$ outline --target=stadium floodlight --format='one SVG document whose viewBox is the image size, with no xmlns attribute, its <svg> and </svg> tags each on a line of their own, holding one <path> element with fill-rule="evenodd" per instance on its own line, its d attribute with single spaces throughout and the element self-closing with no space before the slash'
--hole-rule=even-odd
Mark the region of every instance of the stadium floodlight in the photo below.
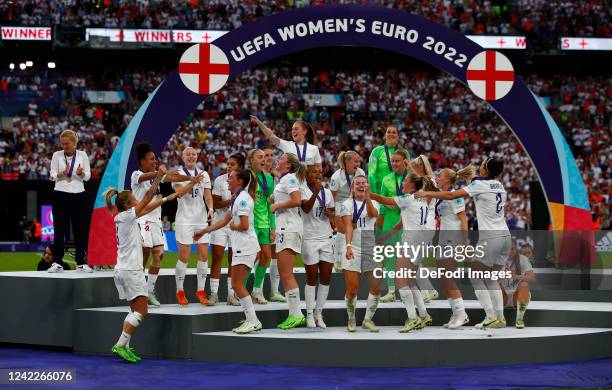
<svg viewBox="0 0 612 390">
<path fill-rule="evenodd" d="M 9 65 L 9 69 L 12 70 L 14 70 L 15 66 L 15 65 L 14 63 L 10 63 Z"/>
<path fill-rule="evenodd" d="M 21 63 L 20 62 L 19 67 L 21 70 L 25 70 L 26 69 L 26 65 L 25 63 Z"/>
<path fill-rule="evenodd" d="M 47 64 L 49 69 L 55 69 L 56 67 L 56 66 L 55 62 L 48 62 L 48 64 Z"/>
<path fill-rule="evenodd" d="M 26 67 L 31 67 L 33 66 L 33 62 L 31 61 L 26 61 Z"/>
</svg>

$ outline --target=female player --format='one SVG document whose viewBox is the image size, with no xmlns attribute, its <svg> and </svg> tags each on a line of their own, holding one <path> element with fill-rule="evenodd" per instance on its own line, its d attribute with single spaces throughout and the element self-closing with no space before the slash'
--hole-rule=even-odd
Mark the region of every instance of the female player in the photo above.
<svg viewBox="0 0 612 390">
<path fill-rule="evenodd" d="M 205 234 L 222 228 L 229 224 L 231 246 L 233 250 L 232 269 L 232 280 L 233 288 L 245 313 L 246 320 L 239 326 L 233 329 L 234 333 L 245 334 L 260 330 L 262 326 L 256 315 L 253 302 L 245 285 L 246 278 L 249 270 L 253 268 L 257 255 L 260 250 L 254 226 L 254 198 L 256 194 L 256 180 L 250 170 L 234 170 L 229 174 L 228 187 L 232 194 L 232 201 L 229 212 L 225 212 L 224 217 L 211 225 L 194 233 L 194 240 L 198 240 Z"/>
<path fill-rule="evenodd" d="M 431 197 L 444 200 L 452 200 L 469 196 L 474 198 L 478 222 L 479 240 L 477 244 L 484 250 L 484 257 L 472 260 L 471 271 L 500 271 L 505 264 L 511 249 L 511 240 L 504 213 L 504 207 L 507 196 L 503 186 L 496 178 L 503 172 L 503 162 L 494 158 L 488 158 L 480 165 L 480 177 L 474 178 L 470 184 L 460 189 L 451 192 L 447 191 L 436 192 L 428 191 L 421 191 L 414 195 L 418 197 Z M 471 279 L 476 295 L 486 314 L 485 320 L 475 326 L 480 329 L 493 328 L 502 328 L 506 326 L 503 310 L 503 295 L 498 281 L 482 277 L 475 277 Z"/>
<path fill-rule="evenodd" d="M 368 162 L 368 179 L 372 193 L 380 193 L 383 178 L 393 171 L 391 156 L 396 151 L 401 149 L 408 153 L 408 158 L 410 158 L 410 154 L 404 149 L 398 146 L 399 140 L 400 140 L 398 128 L 390 124 L 386 129 L 384 138 L 386 144 L 378 146 L 372 150 Z"/>
<path fill-rule="evenodd" d="M 455 247 L 468 244 L 468 225 L 465 210 L 465 204 L 463 198 L 458 198 L 454 200 L 436 200 L 436 215 L 440 217 L 440 231 L 438 245 L 442 247 L 451 246 Z M 449 322 L 443 326 L 450 329 L 457 329 L 469 322 L 460 290 L 459 290 L 453 278 L 447 278 L 442 274 L 440 281 L 452 310 L 452 314 Z M 474 167 L 470 166 L 456 171 L 448 168 L 442 169 L 436 178 L 436 183 L 438 188 L 443 191 L 450 191 L 453 185 L 457 184 L 458 179 L 462 182 L 467 182 L 471 181 L 475 173 Z M 453 258 L 439 258 L 438 266 L 450 271 L 454 271 L 457 267 L 457 263 Z"/>
<path fill-rule="evenodd" d="M 330 189 L 332 193 L 336 207 L 334 225 L 338 228 L 335 240 L 335 247 L 336 251 L 335 258 L 335 266 L 337 270 L 341 270 L 344 256 L 345 241 L 343 224 L 338 213 L 341 206 L 345 201 L 351 197 L 352 187 L 352 181 L 355 176 L 365 176 L 365 172 L 360 168 L 361 158 L 357 152 L 353 151 L 342 151 L 338 157 L 338 163 L 341 168 L 335 171 L 330 180 Z"/>
<path fill-rule="evenodd" d="M 368 182 L 365 175 L 359 175 L 354 178 L 352 185 L 352 197 L 343 202 L 339 212 L 345 232 L 345 257 L 343 261 L 343 268 L 346 287 L 345 298 L 348 316 L 348 323 L 347 328 L 349 332 L 356 332 L 356 315 L 357 295 L 359 284 L 360 274 L 365 274 L 368 285 L 369 293 L 367 301 L 366 313 L 361 326 L 371 332 L 378 332 L 379 329 L 372 320 L 378 305 L 380 292 L 379 288 L 380 280 L 374 277 L 375 262 L 373 261 L 374 229 L 380 206 L 370 198 Z"/>
<path fill-rule="evenodd" d="M 512 273 L 512 279 L 502 279 L 504 305 L 510 305 L 517 308 L 516 320 L 515 324 L 516 328 L 521 329 L 525 327 L 524 320 L 524 316 L 531 297 L 529 285 L 535 281 L 535 274 L 529 258 L 519 252 L 516 241 L 512 239 L 512 243 L 510 255 L 505 265 L 504 269 Z"/>
<path fill-rule="evenodd" d="M 113 346 L 112 351 L 115 355 L 126 361 L 135 363 L 141 360 L 129 346 L 131 336 L 147 314 L 147 301 L 148 291 L 144 273 L 144 269 L 141 230 L 137 219 L 156 209 L 168 200 L 172 200 L 181 195 L 180 191 L 164 198 L 153 200 L 165 171 L 163 167 L 155 175 L 153 181 L 139 202 L 130 190 L 119 192 L 113 188 L 107 190 L 104 194 L 107 206 L 111 213 L 117 209 L 118 213 L 114 218 L 116 226 L 117 244 L 117 263 L 115 267 L 114 280 L 120 298 L 128 301 L 130 305 L 130 311 L 124 320 L 122 332 L 117 343 Z M 116 196 L 114 206 L 111 199 Z"/>
<path fill-rule="evenodd" d="M 148 300 L 151 305 L 159 307 L 160 303 L 157 299 L 155 293 L 155 286 L 161 265 L 165 241 L 161 219 L 161 207 L 150 213 L 143 215 L 139 220 L 143 244 L 143 263 L 145 267 L 150 254 L 152 254 L 153 260 L 148 272 L 148 277 L 147 282 L 149 295 Z M 149 189 L 153 181 L 157 174 L 157 168 L 158 162 L 150 144 L 146 143 L 141 143 L 136 146 L 136 156 L 140 169 L 133 172 L 131 176 L 131 189 L 138 202 L 141 200 Z M 203 175 L 195 176 L 188 176 L 180 174 L 176 172 L 167 172 L 162 179 L 162 182 L 179 182 L 188 181 L 196 183 L 200 183 L 203 179 Z M 159 188 L 155 195 L 160 195 Z M 160 170 L 164 166 L 160 166 Z"/>
<path fill-rule="evenodd" d="M 180 305 L 188 305 L 183 286 L 192 244 L 196 245 L 198 257 L 197 268 L 197 284 L 196 297 L 202 305 L 208 305 L 208 299 L 204 290 L 208 269 L 208 247 L 210 239 L 209 235 L 204 235 L 198 242 L 193 241 L 193 233 L 207 226 L 213 215 L 213 204 L 210 177 L 206 171 L 198 171 L 196 166 L 197 156 L 196 150 L 191 147 L 186 147 L 182 154 L 184 166 L 178 171 L 190 177 L 196 177 L 203 175 L 202 183 L 181 182 L 173 183 L 174 190 L 178 191 L 187 186 L 186 191 L 192 195 L 179 198 L 175 222 L 176 228 L 176 238 L 179 254 L 179 258 L 176 265 L 175 275 L 177 294 L 177 300 Z"/>
<path fill-rule="evenodd" d="M 331 223 L 334 217 L 334 201 L 331 191 L 322 187 L 321 183 L 322 175 L 322 169 L 319 164 L 308 166 L 306 181 L 301 190 L 304 231 L 301 252 L 306 272 L 305 298 L 307 313 L 306 325 L 310 328 L 327 328 L 323 320 L 322 312 L 327 299 L 334 259 L 334 241 Z M 317 280 L 319 284 L 317 294 L 316 292 Z"/>
<path fill-rule="evenodd" d="M 278 270 L 278 265 L 277 261 L 275 240 L 271 240 L 271 257 L 269 277 L 271 289 L 270 296 L 270 301 L 277 302 L 285 302 L 285 297 L 279 293 L 280 276 Z M 270 146 L 267 146 L 263 149 L 265 154 L 265 165 L 264 172 L 272 176 L 273 178 L 279 176 L 275 170 L 272 169 L 275 162 L 274 153 L 274 148 Z M 272 220 L 274 228 L 276 224 L 274 214 L 272 212 Z"/>
<path fill-rule="evenodd" d="M 408 153 L 404 150 L 400 149 L 394 152 L 391 157 L 391 164 L 393 171 L 385 176 L 382 181 L 379 194 L 388 197 L 399 196 L 403 194 L 402 188 L 404 179 L 409 173 L 407 166 L 409 159 Z M 384 245 L 393 245 L 398 242 L 402 232 L 398 232 L 394 228 L 400 221 L 400 208 L 381 205 L 378 223 L 382 218 L 381 236 L 385 236 Z M 388 293 L 380 298 L 380 302 L 394 302 L 396 298 L 394 278 L 387 276 Z M 395 256 L 385 258 L 385 267 L 388 272 L 395 270 Z M 396 233 L 388 235 L 388 233 L 394 230 Z"/>
<path fill-rule="evenodd" d="M 432 181 L 426 176 L 420 176 L 412 172 L 403 182 L 402 195 L 394 197 L 385 197 L 372 193 L 371 197 L 382 204 L 392 207 L 399 207 L 401 212 L 401 223 L 403 230 L 401 242 L 415 248 L 429 243 L 429 229 L 427 225 L 427 219 L 434 216 L 428 213 L 430 199 L 416 199 L 413 194 L 423 188 L 432 191 L 436 189 Z M 427 312 L 422 294 L 416 284 L 415 279 L 410 277 L 402 278 L 396 277 L 396 284 L 399 289 L 401 299 L 405 306 L 408 316 L 403 328 L 399 329 L 401 333 L 409 332 L 414 329 L 420 329 L 432 323 L 432 319 Z M 398 257 L 396 261 L 396 271 L 411 272 L 418 274 L 418 269 L 423 256 L 421 255 L 412 258 Z M 418 309 L 418 319 L 416 309 Z"/>
<path fill-rule="evenodd" d="M 257 125 L 262 131 L 271 144 L 275 146 L 285 153 L 291 153 L 296 155 L 301 163 L 305 165 L 318 164 L 322 163 L 321 155 L 318 148 L 314 131 L 308 122 L 301 120 L 295 121 L 292 127 L 292 135 L 293 141 L 287 141 L 277 137 L 271 129 L 266 126 L 255 116 L 251 116 L 251 123 Z"/>
<path fill-rule="evenodd" d="M 262 288 L 265 276 L 270 262 L 271 254 L 271 244 L 275 237 L 275 219 L 274 215 L 270 210 L 271 202 L 270 198 L 274 190 L 274 178 L 269 174 L 265 173 L 265 153 L 259 149 L 252 149 L 248 155 L 248 159 L 251 170 L 255 177 L 257 186 L 254 210 L 255 214 L 255 229 L 261 250 L 258 256 L 259 260 L 255 272 L 252 296 L 253 301 L 258 304 L 266 304 L 267 302 L 262 293 Z"/>
<path fill-rule="evenodd" d="M 232 250 L 230 237 L 231 231 L 228 227 L 222 227 L 211 234 L 210 242 L 212 246 L 212 260 L 210 284 L 211 291 L 211 295 L 209 299 L 209 305 L 219 304 L 218 293 L 222 262 L 226 247 L 228 249 L 227 258 L 228 258 L 227 297 L 227 304 L 237 306 L 241 304 L 234 294 L 231 271 L 232 257 Z M 245 163 L 245 157 L 241 154 L 237 153 L 230 156 L 227 163 L 227 173 L 217 177 L 214 182 L 212 193 L 214 210 L 213 223 L 217 222 L 224 219 L 232 202 L 232 195 L 228 185 L 228 178 L 232 171 L 244 169 Z"/>
<path fill-rule="evenodd" d="M 421 154 L 410 162 L 409 166 L 413 172 L 420 176 L 425 176 L 434 181 L 434 174 L 428 159 L 426 155 Z M 427 303 L 438 298 L 439 294 L 432 284 L 428 277 L 421 277 L 417 274 L 417 284 L 422 291 L 424 300 Z M 435 217 L 435 202 L 429 202 L 430 207 L 428 211 L 432 217 L 427 219 L 427 226 L 430 232 L 430 237 L 429 242 L 432 242 L 435 235 L 436 226 Z"/>
<path fill-rule="evenodd" d="M 276 237 L 276 243 L 279 271 L 289 306 L 289 314 L 286 320 L 277 326 L 280 329 L 289 329 L 304 325 L 305 319 L 300 308 L 300 295 L 298 285 L 293 273 L 296 255 L 301 252 L 303 228 L 303 223 L 300 211 L 301 203 L 300 185 L 304 182 L 306 174 L 306 168 L 293 153 L 286 153 L 280 158 L 278 170 L 281 178 L 274 191 L 274 202 L 271 207 L 271 211 L 275 212 L 277 232 Z"/>
</svg>

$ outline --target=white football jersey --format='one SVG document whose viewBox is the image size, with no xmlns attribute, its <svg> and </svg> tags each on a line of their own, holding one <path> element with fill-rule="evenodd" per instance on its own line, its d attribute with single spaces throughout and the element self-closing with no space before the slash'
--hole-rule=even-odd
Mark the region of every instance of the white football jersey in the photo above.
<svg viewBox="0 0 612 390">
<path fill-rule="evenodd" d="M 533 267 L 530 261 L 527 257 L 523 255 L 519 255 L 520 268 L 521 274 L 519 275 L 524 276 L 528 271 L 533 271 Z M 516 279 L 505 278 L 500 280 L 503 287 L 507 290 L 512 290 L 516 289 L 520 281 Z M 508 259 L 505 265 L 503 270 L 515 272 L 515 268 L 512 260 Z"/>
<path fill-rule="evenodd" d="M 138 202 L 142 200 L 150 188 L 153 183 L 154 179 L 143 181 L 139 183 L 139 177 L 145 173 L 141 171 L 137 170 L 132 173 L 131 178 L 131 190 L 135 197 Z M 150 222 L 158 223 L 161 227 L 161 207 L 159 207 L 137 219 L 139 223 Z M 158 189 L 152 201 L 161 195 L 160 190 Z"/>
<path fill-rule="evenodd" d="M 363 211 L 356 222 L 356 226 L 354 230 L 351 245 L 361 248 L 361 231 L 374 231 L 377 217 L 372 218 L 367 215 L 367 205 L 364 205 L 365 201 L 359 201 L 355 200 L 351 197 L 343 202 L 340 207 L 338 216 L 342 217 L 347 215 L 353 217 L 356 204 L 357 213 L 363 205 Z M 376 201 L 372 201 L 373 206 L 378 210 L 381 208 Z"/>
<path fill-rule="evenodd" d="M 459 213 L 465 210 L 465 203 L 463 198 L 457 198 L 453 200 L 434 200 L 436 205 L 436 212 L 440 217 L 440 230 L 457 231 L 461 230 L 461 223 L 457 215 Z"/>
<path fill-rule="evenodd" d="M 211 182 L 208 174 L 205 170 L 203 173 L 203 181 L 194 185 L 190 193 L 186 193 L 183 197 L 177 199 L 178 204 L 175 221 L 177 225 L 202 226 L 207 226 L 207 211 L 204 199 L 204 189 L 211 189 Z M 179 173 L 189 176 L 196 176 L 202 173 L 196 169 L 192 171 L 187 170 L 186 166 L 179 169 Z M 190 183 L 186 181 L 172 184 L 173 188 L 177 185 L 185 186 Z"/>
<path fill-rule="evenodd" d="M 229 189 L 227 179 L 228 181 L 228 175 L 227 173 L 217 177 L 214 181 L 212 190 L 212 194 L 215 195 L 220 196 L 222 200 L 226 201 L 231 199 L 232 195 Z M 228 210 L 228 206 L 223 208 L 219 208 L 215 210 L 213 218 L 213 223 L 224 218 L 225 214 Z"/>
<path fill-rule="evenodd" d="M 243 231 L 230 230 L 230 239 L 234 256 L 243 256 L 255 254 L 260 251 L 260 247 L 258 241 L 254 228 L 254 202 L 252 198 L 247 192 L 243 190 L 236 197 L 231 207 L 232 219 L 232 223 L 236 224 L 240 224 L 240 216 L 248 216 L 249 230 Z"/>
<path fill-rule="evenodd" d="M 355 176 L 366 176 L 364 171 L 358 167 L 354 175 L 348 175 L 348 179 L 350 183 L 347 180 L 346 170 L 339 169 L 331 176 L 330 183 L 329 187 L 331 191 L 337 192 L 335 201 L 338 206 L 351 197 L 351 185 L 353 180 Z"/>
<path fill-rule="evenodd" d="M 476 178 L 467 186 L 462 188 L 473 198 L 475 202 L 478 225 L 479 237 L 484 238 L 506 236 L 510 234 L 506 223 L 504 211 L 507 195 L 503 186 L 497 179 Z"/>
<path fill-rule="evenodd" d="M 309 213 L 304 213 L 302 209 L 303 219 L 303 239 L 324 239 L 329 237 L 333 234 L 333 230 L 327 217 L 324 212 L 324 209 L 329 208 L 334 208 L 334 200 L 331 191 L 322 187 L 319 194 L 317 195 L 318 199 L 314 203 L 313 207 Z M 301 187 L 301 196 L 303 201 L 310 199 L 313 193 L 305 182 Z M 323 193 L 324 195 L 324 202 L 323 199 Z"/>
<path fill-rule="evenodd" d="M 292 208 L 276 210 L 275 214 L 276 218 L 276 231 L 281 233 L 296 232 L 302 234 L 303 230 L 303 224 L 300 206 Z M 274 203 L 281 203 L 290 200 L 290 194 L 297 191 L 300 195 L 301 199 L 300 182 L 294 173 L 287 173 L 280 179 L 274 190 Z"/>
<path fill-rule="evenodd" d="M 304 165 L 308 165 L 321 164 L 322 160 L 318 147 L 312 144 L 306 142 L 304 145 L 298 145 L 293 141 L 289 141 L 281 139 L 277 147 L 279 149 L 285 153 L 291 153 L 296 155 Z"/>
<path fill-rule="evenodd" d="M 116 226 L 117 248 L 117 261 L 115 269 L 124 270 L 143 270 L 143 261 L 142 238 L 134 207 L 117 214 L 114 219 Z"/>
<path fill-rule="evenodd" d="M 428 204 L 426 198 L 415 198 L 413 194 L 405 194 L 393 198 L 400 209 L 402 224 L 404 232 L 427 230 L 431 230 L 430 219 L 435 219 L 435 212 L 432 211 L 431 205 L 435 205 L 433 200 Z"/>
</svg>

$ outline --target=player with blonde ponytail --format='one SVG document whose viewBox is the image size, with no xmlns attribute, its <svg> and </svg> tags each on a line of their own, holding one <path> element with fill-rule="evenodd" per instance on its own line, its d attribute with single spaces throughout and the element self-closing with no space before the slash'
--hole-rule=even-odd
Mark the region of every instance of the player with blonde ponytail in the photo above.
<svg viewBox="0 0 612 390">
<path fill-rule="evenodd" d="M 114 273 L 114 281 L 119 294 L 119 298 L 127 300 L 130 305 L 130 310 L 123 323 L 122 333 L 112 350 L 115 355 L 126 361 L 135 363 L 141 360 L 129 346 L 131 336 L 147 314 L 148 310 L 148 288 L 144 273 L 142 239 L 138 219 L 156 209 L 166 202 L 183 195 L 185 191 L 178 191 L 167 197 L 153 200 L 162 178 L 167 173 L 163 167 L 158 170 L 150 187 L 139 202 L 129 189 L 119 192 L 112 187 L 104 192 L 105 201 L 109 211 L 119 213 L 113 218 L 116 225 L 117 247 L 117 261 Z M 111 201 L 115 196 L 115 202 Z"/>
<path fill-rule="evenodd" d="M 340 208 L 343 203 L 352 196 L 352 183 L 355 176 L 365 176 L 365 172 L 359 166 L 361 162 L 361 156 L 355 151 L 350 151 L 344 151 L 340 153 L 337 160 L 340 168 L 331 176 L 329 188 L 331 190 L 335 205 L 335 213 L 334 224 L 337 228 L 337 232 L 335 240 L 335 261 L 334 266 L 337 271 L 342 270 L 342 264 L 344 256 L 345 240 L 343 224 L 339 215 Z"/>
<path fill-rule="evenodd" d="M 465 203 L 463 198 L 457 198 L 453 200 L 437 200 L 435 204 L 436 214 L 440 219 L 440 231 L 438 245 L 445 247 L 452 246 L 466 245 L 468 242 L 468 225 L 465 210 Z M 458 329 L 470 321 L 466 313 L 462 295 L 453 278 L 446 278 L 443 273 L 439 281 L 445 293 L 452 310 L 452 314 L 449 322 L 444 325 L 445 328 L 452 329 Z M 475 173 L 474 167 L 470 166 L 457 171 L 447 168 L 442 169 L 436 177 L 436 183 L 438 188 L 443 191 L 450 191 L 458 182 L 462 182 L 466 183 L 471 181 Z M 454 271 L 458 265 L 455 259 L 442 257 L 438 258 L 439 266 L 445 269 Z"/>
</svg>

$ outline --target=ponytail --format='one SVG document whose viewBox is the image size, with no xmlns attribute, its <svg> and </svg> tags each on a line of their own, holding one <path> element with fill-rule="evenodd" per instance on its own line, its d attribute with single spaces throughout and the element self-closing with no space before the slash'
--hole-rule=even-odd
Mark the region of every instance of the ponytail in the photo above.
<svg viewBox="0 0 612 390">
<path fill-rule="evenodd" d="M 113 204 L 112 199 L 115 195 L 118 195 L 118 191 L 114 188 L 108 188 L 104 193 L 105 200 L 106 204 L 107 207 L 110 212 L 113 212 L 115 207 Z"/>
<path fill-rule="evenodd" d="M 130 198 L 129 196 L 132 191 L 126 190 L 119 192 L 114 188 L 108 188 L 104 193 L 106 205 L 110 212 L 113 212 L 116 207 L 119 212 L 126 211 Z M 113 206 L 112 198 L 116 196 L 115 202 Z"/>
<path fill-rule="evenodd" d="M 468 183 L 470 183 L 476 174 L 476 170 L 474 166 L 470 165 L 455 171 L 449 168 L 445 168 L 440 171 L 444 172 L 450 180 L 450 184 L 453 185 L 458 181 Z"/>
<path fill-rule="evenodd" d="M 433 179 L 427 176 L 421 176 L 413 172 L 408 177 L 410 181 L 414 183 L 416 191 L 422 190 L 427 191 L 438 191 L 438 189 L 435 185 Z"/>
<path fill-rule="evenodd" d="M 295 154 L 291 153 L 286 153 L 287 159 L 291 166 L 290 172 L 295 174 L 301 184 L 305 181 L 307 172 L 306 168 L 299 160 Z"/>
</svg>

